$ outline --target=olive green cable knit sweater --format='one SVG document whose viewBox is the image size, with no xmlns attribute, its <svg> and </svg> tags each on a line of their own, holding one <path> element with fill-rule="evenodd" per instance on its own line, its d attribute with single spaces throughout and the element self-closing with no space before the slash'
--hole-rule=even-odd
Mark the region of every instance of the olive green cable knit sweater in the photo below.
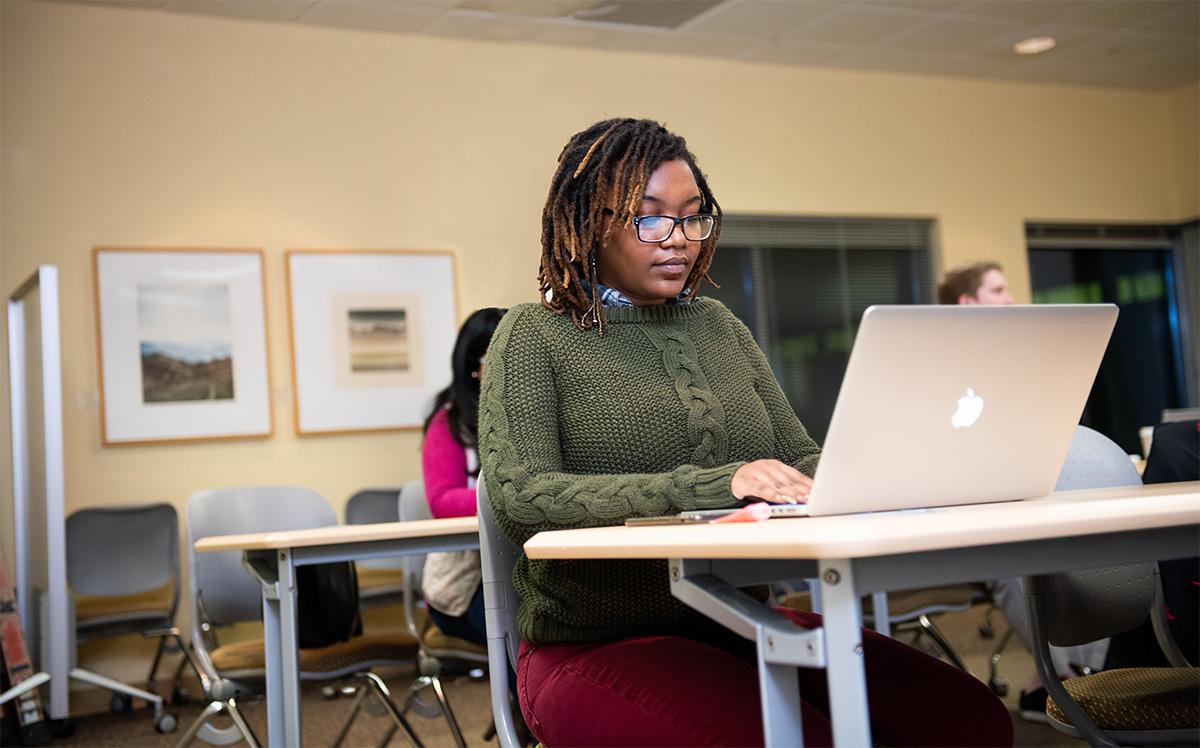
<svg viewBox="0 0 1200 748">
<path fill-rule="evenodd" d="M 746 461 L 775 457 L 812 476 L 820 451 L 794 414 L 749 330 L 720 302 L 703 297 L 687 305 L 609 307 L 604 337 L 574 328 L 570 320 L 533 303 L 516 306 L 505 315 L 494 336 L 486 359 L 479 414 L 479 448 L 484 476 L 500 528 L 518 545 L 543 530 L 622 524 L 625 518 L 735 505 L 729 486 L 733 473 Z M 631 635 L 680 631 L 700 624 L 704 619 L 670 594 L 665 561 L 536 561 L 520 556 L 513 579 L 521 601 L 518 620 L 522 637 L 536 643 L 607 640 Z"/>
</svg>

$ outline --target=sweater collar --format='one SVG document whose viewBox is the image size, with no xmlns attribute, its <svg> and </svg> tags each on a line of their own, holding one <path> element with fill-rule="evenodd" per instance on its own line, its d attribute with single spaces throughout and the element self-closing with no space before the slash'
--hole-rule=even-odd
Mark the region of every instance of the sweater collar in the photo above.
<svg viewBox="0 0 1200 748">
<path fill-rule="evenodd" d="M 643 306 L 611 306 L 604 308 L 608 324 L 663 322 L 667 323 L 696 318 L 706 315 L 712 310 L 714 302 L 708 298 L 698 297 L 690 304 L 667 304 Z"/>
</svg>

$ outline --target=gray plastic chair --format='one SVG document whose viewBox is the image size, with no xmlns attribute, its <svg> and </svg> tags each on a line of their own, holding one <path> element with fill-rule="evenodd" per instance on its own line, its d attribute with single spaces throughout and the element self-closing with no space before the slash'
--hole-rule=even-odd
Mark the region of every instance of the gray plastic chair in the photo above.
<svg viewBox="0 0 1200 748">
<path fill-rule="evenodd" d="M 365 606 L 387 605 L 401 602 L 403 597 L 403 557 L 362 560 L 356 562 L 360 601 Z M 371 524 L 400 521 L 397 508 L 400 489 L 396 488 L 362 489 L 350 497 L 345 508 L 345 523 L 349 525 Z"/>
<path fill-rule="evenodd" d="M 172 640 L 184 657 L 172 678 L 172 697 L 179 702 L 183 695 L 178 683 L 183 665 L 189 661 L 189 653 L 174 622 L 180 595 L 180 581 L 177 512 L 171 504 L 159 503 L 145 505 L 85 508 L 72 513 L 65 522 L 67 578 L 71 590 L 77 642 L 133 634 L 159 638 L 144 690 L 75 666 L 70 677 L 113 691 L 112 710 L 118 712 L 129 710 L 134 696 L 153 705 L 155 729 L 163 733 L 173 732 L 177 726 L 177 717 L 164 711 L 164 699 L 154 692 L 156 675 L 168 640 Z"/>
<path fill-rule="evenodd" d="M 515 673 L 520 639 L 517 627 L 517 613 L 520 602 L 513 585 L 512 576 L 520 551 L 498 528 L 481 473 L 477 486 L 477 497 L 486 621 L 488 644 L 489 677 L 493 716 L 498 740 L 502 748 L 523 748 L 518 737 L 510 700 L 508 673 L 510 669 Z"/>
<path fill-rule="evenodd" d="M 1200 743 L 1200 724 L 1171 726 L 1163 729 L 1130 729 L 1121 723 L 1122 718 L 1147 714 L 1158 704 L 1168 716 L 1181 711 L 1176 704 L 1190 700 L 1195 713 L 1195 694 L 1200 688 L 1200 670 L 1189 667 L 1168 633 L 1156 565 L 1150 563 L 1024 578 L 1026 598 L 1034 640 L 1033 649 L 1038 672 L 1051 697 L 1046 712 L 1052 727 L 1097 746 L 1134 745 L 1194 745 Z M 1137 668 L 1114 670 L 1060 682 L 1051 663 L 1048 645 L 1069 646 L 1083 644 L 1130 630 L 1142 623 L 1150 614 L 1158 642 L 1174 668 Z M 1060 491 L 1141 484 L 1141 479 L 1123 449 L 1102 434 L 1079 425 L 1055 488 Z M 1123 702 L 1120 696 L 1134 680 L 1140 684 L 1138 698 Z"/>
<path fill-rule="evenodd" d="M 216 489 L 197 492 L 189 498 L 186 511 L 190 598 L 194 601 L 193 638 L 205 693 L 211 701 L 180 742 L 181 747 L 196 737 L 216 745 L 228 745 L 244 738 L 252 747 L 260 744 L 236 705 L 239 698 L 261 693 L 264 686 L 264 647 L 261 639 L 220 646 L 215 629 L 233 623 L 262 621 L 262 586 L 244 569 L 240 552 L 195 553 L 194 543 L 205 536 L 308 529 L 338 524 L 335 513 L 323 496 L 303 487 L 265 486 Z M 341 745 L 368 694 L 374 696 L 395 723 L 418 748 L 422 745 L 390 698 L 388 687 L 369 669 L 412 664 L 416 654 L 416 643 L 404 634 L 362 635 L 327 647 L 300 650 L 300 680 L 334 680 L 353 675 L 363 684 L 334 744 Z M 218 714 L 228 714 L 234 723 L 221 729 L 209 722 Z"/>
</svg>

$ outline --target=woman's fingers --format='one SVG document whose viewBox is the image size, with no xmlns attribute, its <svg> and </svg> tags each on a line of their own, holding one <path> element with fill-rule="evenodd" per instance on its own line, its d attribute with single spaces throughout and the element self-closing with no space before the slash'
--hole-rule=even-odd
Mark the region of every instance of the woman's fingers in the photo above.
<svg viewBox="0 0 1200 748">
<path fill-rule="evenodd" d="M 738 499 L 756 498 L 773 503 L 797 503 L 805 501 L 811 489 L 811 479 L 791 466 L 776 460 L 761 460 L 745 464 L 736 471 L 731 482 L 731 490 Z"/>
</svg>

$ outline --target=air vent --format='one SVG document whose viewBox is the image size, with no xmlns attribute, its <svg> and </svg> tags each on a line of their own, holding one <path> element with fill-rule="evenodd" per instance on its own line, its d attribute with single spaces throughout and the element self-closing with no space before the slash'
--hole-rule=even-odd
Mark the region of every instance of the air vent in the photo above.
<svg viewBox="0 0 1200 748">
<path fill-rule="evenodd" d="M 583 22 L 659 28 L 674 28 L 716 6 L 725 0 L 465 0 L 457 5 L 459 9 L 491 12 L 500 15 L 517 15 L 529 17 L 556 18 L 571 18 Z"/>
</svg>

